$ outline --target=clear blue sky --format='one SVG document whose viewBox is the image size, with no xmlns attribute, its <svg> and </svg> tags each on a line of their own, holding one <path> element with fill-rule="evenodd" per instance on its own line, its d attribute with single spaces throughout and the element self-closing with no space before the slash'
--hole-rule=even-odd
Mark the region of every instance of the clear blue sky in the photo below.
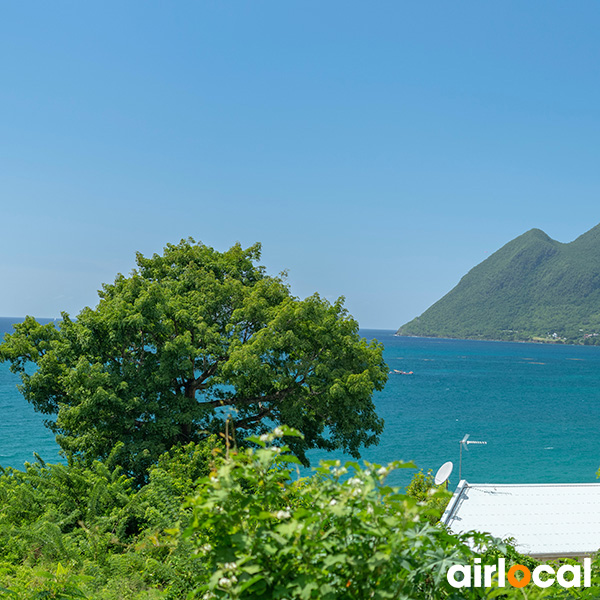
<svg viewBox="0 0 600 600">
<path fill-rule="evenodd" d="M 294 294 L 303 297 L 317 291 L 331 299 L 344 295 L 349 309 L 363 327 L 395 328 L 422 312 L 457 283 L 462 275 L 509 240 L 535 226 L 566 243 L 600 222 L 600 4 L 596 1 L 479 2 L 196 1 L 4 2 L 0 8 L 0 181 L 1 207 L 0 316 L 54 317 L 63 309 L 75 316 L 84 305 L 96 305 L 99 285 L 134 267 L 134 252 L 159 253 L 165 244 L 191 236 L 223 251 L 234 243 L 263 243 L 263 262 L 272 273 L 287 269 Z"/>
</svg>

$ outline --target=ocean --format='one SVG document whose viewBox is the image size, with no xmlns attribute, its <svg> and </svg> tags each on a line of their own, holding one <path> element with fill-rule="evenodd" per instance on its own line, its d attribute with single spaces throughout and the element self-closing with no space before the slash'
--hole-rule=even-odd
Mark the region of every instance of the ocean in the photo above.
<svg viewBox="0 0 600 600">
<path fill-rule="evenodd" d="M 386 421 L 379 445 L 364 449 L 362 458 L 382 465 L 393 460 L 413 461 L 420 469 L 436 471 L 446 460 L 454 463 L 449 487 L 458 484 L 459 466 L 459 441 L 468 433 L 471 440 L 485 441 L 487 445 L 472 445 L 462 453 L 462 477 L 472 483 L 595 482 L 600 463 L 600 347 L 530 344 L 398 337 L 388 330 L 360 330 L 367 339 L 376 338 L 386 346 L 384 356 L 391 372 L 385 389 L 374 396 L 378 414 Z M 18 377 L 10 372 L 6 363 L 0 366 L 0 465 L 21 468 L 25 461 L 32 461 L 34 450 L 48 462 L 59 461 L 58 448 L 51 433 L 43 425 L 44 416 L 35 413 L 17 390 Z M 389 482 L 396 485 L 406 485 L 415 471 L 402 470 L 391 475 Z M 339 454 L 312 450 L 309 455 L 314 465 L 321 458 L 352 458 Z M 0 329 L 10 330 L 10 319 L 0 319 Z M 414 373 L 401 375 L 394 370 Z"/>
<path fill-rule="evenodd" d="M 7 467 L 23 468 L 25 461 L 33 462 L 35 459 L 33 453 L 37 452 L 46 462 L 56 462 L 60 461 L 59 448 L 55 441 L 54 436 L 44 425 L 44 420 L 49 417 L 35 412 L 32 407 L 23 397 L 17 389 L 20 379 L 17 375 L 10 372 L 8 363 L 0 363 L 0 466 Z M 20 319 L 0 317 L 0 340 L 4 338 L 4 334 L 14 332 L 12 325 Z M 42 323 L 47 323 L 52 319 L 37 319 Z"/>
</svg>

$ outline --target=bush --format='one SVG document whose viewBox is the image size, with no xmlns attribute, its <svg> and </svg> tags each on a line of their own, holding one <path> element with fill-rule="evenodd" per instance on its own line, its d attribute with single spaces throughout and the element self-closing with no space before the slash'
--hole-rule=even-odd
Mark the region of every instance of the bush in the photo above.
<svg viewBox="0 0 600 600">
<path fill-rule="evenodd" d="M 192 542 L 211 575 L 207 581 L 198 581 L 195 597 L 209 598 L 320 599 L 404 598 L 435 599 L 455 597 L 456 591 L 446 581 L 446 569 L 455 562 L 467 563 L 474 554 L 467 545 L 468 538 L 452 535 L 440 527 L 432 526 L 424 509 L 416 500 L 385 484 L 385 478 L 394 469 L 414 466 L 397 462 L 384 467 L 368 463 L 364 470 L 354 461 L 341 466 L 339 461 L 323 461 L 316 477 L 292 479 L 292 464 L 297 461 L 285 448 L 266 447 L 283 435 L 296 435 L 288 428 L 278 428 L 275 433 L 251 439 L 261 448 L 235 454 L 207 478 L 190 504 L 193 509 L 192 523 L 183 533 L 183 538 Z"/>
<path fill-rule="evenodd" d="M 411 497 L 416 499 L 421 505 L 425 507 L 425 511 L 431 524 L 435 524 L 439 521 L 452 497 L 451 493 L 447 491 L 444 485 L 437 486 L 434 482 L 434 478 L 431 469 L 425 475 L 422 470 L 414 475 L 406 490 L 406 494 Z"/>
</svg>

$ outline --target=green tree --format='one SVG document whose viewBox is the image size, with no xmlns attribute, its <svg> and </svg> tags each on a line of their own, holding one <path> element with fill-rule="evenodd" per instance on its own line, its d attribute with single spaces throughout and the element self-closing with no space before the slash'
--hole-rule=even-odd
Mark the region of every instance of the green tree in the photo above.
<svg viewBox="0 0 600 600">
<path fill-rule="evenodd" d="M 382 389 L 388 376 L 379 342 L 368 343 L 358 335 L 358 325 L 343 306 L 343 298 L 331 304 L 317 294 L 302 300 L 292 296 L 282 276 L 268 276 L 259 264 L 260 244 L 244 249 L 238 243 L 223 254 L 191 239 L 166 247 L 163 254 L 147 258 L 137 253 L 137 267 L 128 278 L 119 273 L 113 284 L 104 284 L 96 308 L 84 308 L 75 320 L 63 312 L 61 325 L 42 325 L 28 316 L 0 346 L 0 355 L 22 379 L 20 390 L 35 409 L 50 416 L 47 423 L 65 452 L 105 459 L 118 441 L 122 442 L 117 460 L 130 473 L 142 478 L 158 456 L 173 446 L 203 439 L 208 433 L 222 431 L 227 413 L 237 438 L 262 433 L 279 422 L 300 430 L 305 437 L 289 440 L 293 451 L 306 464 L 306 448 L 341 449 L 357 457 L 360 447 L 376 443 L 384 425 L 372 402 L 373 391 Z"/>
</svg>

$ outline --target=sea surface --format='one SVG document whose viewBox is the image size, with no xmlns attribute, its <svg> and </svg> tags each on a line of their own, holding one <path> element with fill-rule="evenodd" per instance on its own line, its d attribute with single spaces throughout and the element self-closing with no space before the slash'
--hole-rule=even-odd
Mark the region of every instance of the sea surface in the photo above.
<svg viewBox="0 0 600 600">
<path fill-rule="evenodd" d="M 413 461 L 419 468 L 436 471 L 446 460 L 455 463 L 449 486 L 456 486 L 459 478 L 459 441 L 468 433 L 471 440 L 486 441 L 487 445 L 472 445 L 462 453 L 462 477 L 472 483 L 595 482 L 600 463 L 600 347 L 531 344 L 397 337 L 393 331 L 360 330 L 367 339 L 376 338 L 385 345 L 384 356 L 391 372 L 385 389 L 374 396 L 378 414 L 386 421 L 379 445 L 363 450 L 363 459 L 380 464 L 395 460 Z M 20 468 L 37 452 L 48 462 L 61 460 L 53 436 L 43 425 L 44 417 L 34 412 L 17 390 L 18 377 L 10 372 L 7 364 L 0 364 L 0 465 Z M 414 471 L 403 470 L 391 475 L 390 484 L 406 485 Z M 314 464 L 321 458 L 351 459 L 338 453 L 311 451 L 309 455 Z M 0 320 L 0 330 L 11 330 L 10 319 Z M 414 372 L 405 376 L 394 371 Z"/>
<path fill-rule="evenodd" d="M 20 382 L 19 376 L 10 372 L 9 363 L 0 363 L 0 466 L 7 467 L 23 468 L 25 461 L 33 462 L 35 459 L 33 453 L 37 452 L 47 462 L 60 462 L 59 449 L 53 435 L 44 425 L 44 420 L 49 417 L 35 412 L 32 407 L 23 397 L 16 387 Z M 20 322 L 20 318 L 0 318 L 0 342 L 5 334 L 14 332 L 13 323 Z M 47 323 L 52 319 L 37 319 L 42 323 Z"/>
</svg>

